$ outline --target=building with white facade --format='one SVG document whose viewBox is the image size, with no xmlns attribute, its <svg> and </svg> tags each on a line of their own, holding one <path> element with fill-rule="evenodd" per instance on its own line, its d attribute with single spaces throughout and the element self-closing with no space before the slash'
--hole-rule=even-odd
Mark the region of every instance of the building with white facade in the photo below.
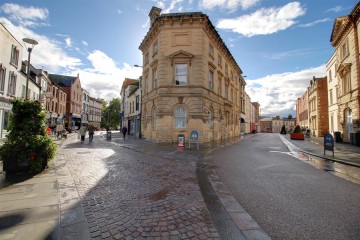
<svg viewBox="0 0 360 240">
<path fill-rule="evenodd" d="M 326 65 L 327 74 L 328 80 L 327 78 L 328 90 L 328 107 L 329 131 L 334 137 L 335 139 L 335 132 L 339 132 L 340 130 L 340 123 L 339 119 L 340 119 L 338 108 L 338 77 L 336 73 L 336 56 L 335 51 Z M 337 134 L 337 137 L 341 136 Z"/>
</svg>

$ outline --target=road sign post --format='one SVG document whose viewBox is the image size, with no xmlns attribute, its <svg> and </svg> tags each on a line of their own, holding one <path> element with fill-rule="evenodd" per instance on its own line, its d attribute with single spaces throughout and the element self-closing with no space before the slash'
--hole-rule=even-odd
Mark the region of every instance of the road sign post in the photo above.
<svg viewBox="0 0 360 240">
<path fill-rule="evenodd" d="M 334 158 L 334 139 L 332 135 L 328 133 L 324 137 L 324 156 L 326 150 L 331 151 L 333 152 L 333 156 Z"/>
<path fill-rule="evenodd" d="M 197 130 L 192 130 L 190 134 L 189 143 L 189 149 L 191 149 L 191 142 L 196 142 L 197 144 L 197 150 L 199 150 L 199 131 Z"/>
</svg>

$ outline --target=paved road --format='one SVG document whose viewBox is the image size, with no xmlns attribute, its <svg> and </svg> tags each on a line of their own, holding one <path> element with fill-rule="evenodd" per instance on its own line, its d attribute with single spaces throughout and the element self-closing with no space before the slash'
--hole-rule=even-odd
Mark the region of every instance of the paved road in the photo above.
<svg viewBox="0 0 360 240">
<path fill-rule="evenodd" d="M 114 142 L 107 142 L 96 135 L 94 142 L 81 144 L 77 139 L 67 145 L 60 153 L 75 182 L 75 186 L 71 192 L 71 186 L 67 186 L 67 191 L 62 194 L 60 199 L 65 207 L 72 204 L 72 198 L 75 202 L 79 193 L 82 206 L 76 205 L 76 208 L 62 210 L 63 219 L 62 225 L 66 226 L 67 219 L 71 225 L 71 213 L 84 210 L 84 216 L 90 228 L 91 239 L 216 239 L 220 239 L 203 199 L 196 178 L 196 164 L 191 161 L 177 161 L 138 152 L 125 148 Z M 66 181 L 60 183 L 60 192 L 63 185 L 67 185 Z M 62 167 L 60 159 L 57 167 Z"/>
<path fill-rule="evenodd" d="M 327 172 L 318 169 L 292 156 L 286 146 L 277 134 L 257 134 L 234 145 L 228 146 L 220 151 L 213 152 L 211 156 L 217 168 L 216 171 L 222 181 L 240 204 L 254 219 L 272 239 L 360 239 L 360 185 L 345 180 Z"/>
</svg>

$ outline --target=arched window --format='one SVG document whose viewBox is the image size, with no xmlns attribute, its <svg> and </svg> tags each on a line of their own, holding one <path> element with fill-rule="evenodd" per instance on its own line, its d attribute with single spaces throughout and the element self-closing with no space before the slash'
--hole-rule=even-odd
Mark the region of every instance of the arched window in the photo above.
<svg viewBox="0 0 360 240">
<path fill-rule="evenodd" d="M 175 108 L 174 116 L 175 124 L 175 128 L 186 128 L 186 111 L 184 106 L 179 106 Z"/>
<path fill-rule="evenodd" d="M 144 115 L 144 128 L 147 128 L 147 120 L 148 122 L 147 112 L 145 108 L 144 112 L 143 117 Z"/>
<path fill-rule="evenodd" d="M 208 121 L 208 125 L 211 130 L 213 127 L 213 114 L 211 109 L 209 110 Z"/>
<path fill-rule="evenodd" d="M 222 119 L 221 113 L 219 110 L 218 115 L 218 123 L 220 128 L 221 122 L 221 117 Z"/>
<path fill-rule="evenodd" d="M 156 110 L 154 107 L 153 112 L 153 128 L 156 129 L 157 122 L 155 121 L 157 121 Z"/>
</svg>

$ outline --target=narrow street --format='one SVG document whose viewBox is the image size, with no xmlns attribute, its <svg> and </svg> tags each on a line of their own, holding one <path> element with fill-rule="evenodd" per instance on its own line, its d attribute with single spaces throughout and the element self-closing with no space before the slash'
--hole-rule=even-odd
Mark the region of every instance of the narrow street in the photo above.
<svg viewBox="0 0 360 240">
<path fill-rule="evenodd" d="M 216 171 L 222 181 L 239 203 L 253 218 L 272 239 L 360 239 L 360 210 L 359 206 L 360 192 L 360 185 L 353 183 L 328 172 L 317 168 L 293 156 L 278 134 L 257 134 L 238 143 L 213 152 L 210 156 L 215 164 Z"/>
</svg>

